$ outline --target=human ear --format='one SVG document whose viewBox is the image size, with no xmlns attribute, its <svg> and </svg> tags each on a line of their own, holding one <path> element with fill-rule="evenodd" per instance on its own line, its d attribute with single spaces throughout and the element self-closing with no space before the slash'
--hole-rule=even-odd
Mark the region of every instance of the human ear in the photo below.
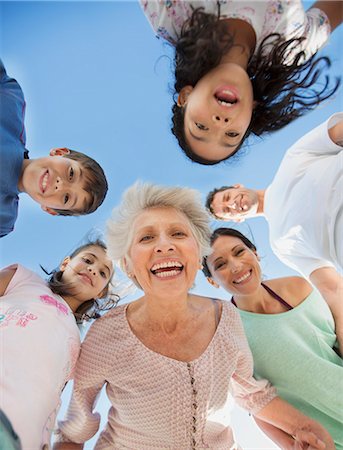
<svg viewBox="0 0 343 450">
<path fill-rule="evenodd" d="M 210 277 L 206 277 L 207 281 L 214 287 L 217 288 L 221 287 Z"/>
<path fill-rule="evenodd" d="M 64 272 L 69 263 L 70 263 L 71 259 L 68 255 L 65 259 L 64 257 L 64 259 L 59 268 L 60 268 L 60 271 Z"/>
<path fill-rule="evenodd" d="M 242 184 L 235 184 L 234 183 L 233 188 L 237 189 L 238 188 L 244 188 L 244 185 Z"/>
<path fill-rule="evenodd" d="M 54 210 L 54 209 L 41 205 L 41 209 L 49 214 L 55 216 L 59 214 Z"/>
<path fill-rule="evenodd" d="M 52 156 L 63 156 L 67 154 L 70 154 L 70 150 L 67 148 L 54 148 L 50 150 L 49 155 Z"/>
<path fill-rule="evenodd" d="M 177 105 L 179 107 L 184 107 L 186 104 L 189 96 L 193 89 L 194 88 L 190 85 L 187 85 L 181 89 L 179 95 L 178 94 Z"/>
<path fill-rule="evenodd" d="M 129 258 L 128 257 L 124 257 L 122 267 L 123 265 L 124 270 L 130 279 L 133 276 L 131 267 Z"/>
</svg>

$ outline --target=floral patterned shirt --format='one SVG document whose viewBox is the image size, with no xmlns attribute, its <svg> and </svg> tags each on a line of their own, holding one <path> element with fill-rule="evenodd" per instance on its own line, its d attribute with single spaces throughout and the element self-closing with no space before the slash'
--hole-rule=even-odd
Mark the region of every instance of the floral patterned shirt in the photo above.
<svg viewBox="0 0 343 450">
<path fill-rule="evenodd" d="M 203 7 L 206 13 L 218 15 L 218 4 L 220 8 L 220 15 L 221 19 L 235 18 L 248 22 L 253 28 L 256 34 L 256 50 L 265 37 L 273 33 L 280 33 L 286 40 L 295 37 L 307 36 L 302 48 L 305 52 L 305 58 L 307 59 L 317 52 L 328 40 L 331 30 L 327 16 L 324 12 L 316 8 L 312 8 L 307 11 L 304 10 L 301 0 L 277 0 L 261 1 L 223 0 L 216 1 L 210 0 L 189 1 L 179 0 L 139 0 L 147 18 L 158 37 L 165 39 L 174 45 L 177 40 L 184 22 L 190 17 L 194 8 Z"/>
</svg>

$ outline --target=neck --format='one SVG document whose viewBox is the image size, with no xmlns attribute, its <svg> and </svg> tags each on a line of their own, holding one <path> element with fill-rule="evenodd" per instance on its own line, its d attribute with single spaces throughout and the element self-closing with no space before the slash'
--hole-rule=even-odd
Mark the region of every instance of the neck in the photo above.
<svg viewBox="0 0 343 450">
<path fill-rule="evenodd" d="M 235 302 L 240 309 L 246 311 L 257 313 L 264 313 L 268 311 L 268 305 L 270 301 L 270 296 L 266 290 L 265 290 L 261 284 L 254 293 L 247 295 L 234 295 Z"/>
<path fill-rule="evenodd" d="M 62 297 L 64 300 L 66 302 L 73 312 L 74 313 L 75 313 L 77 309 L 80 305 L 81 303 L 72 296 L 64 295 Z"/>
<path fill-rule="evenodd" d="M 141 299 L 141 307 L 140 311 L 141 319 L 152 325 L 162 329 L 167 333 L 173 332 L 178 324 L 183 323 L 190 317 L 191 311 L 191 300 L 189 294 L 185 293 L 186 294 L 175 295 L 171 294 L 167 296 L 162 296 L 160 297 L 147 294 Z"/>
<path fill-rule="evenodd" d="M 233 46 L 223 55 L 219 64 L 233 63 L 237 64 L 246 70 L 250 59 L 253 54 L 256 44 L 256 36 L 254 31 L 252 27 L 246 22 L 242 20 L 238 19 L 224 19 L 223 21 L 226 25 L 228 30 L 233 37 Z"/>
</svg>

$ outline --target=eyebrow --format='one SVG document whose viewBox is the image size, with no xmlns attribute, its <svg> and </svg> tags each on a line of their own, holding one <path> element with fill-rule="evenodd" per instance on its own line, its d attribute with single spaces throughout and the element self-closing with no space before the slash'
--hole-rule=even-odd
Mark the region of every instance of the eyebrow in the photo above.
<svg viewBox="0 0 343 450">
<path fill-rule="evenodd" d="M 202 137 L 201 137 L 194 135 L 190 129 L 191 128 L 188 128 L 189 134 L 196 140 L 203 142 L 209 142 L 208 140 Z M 241 141 L 236 144 L 223 143 L 219 145 L 222 147 L 229 148 L 235 148 L 240 145 Z"/>
</svg>

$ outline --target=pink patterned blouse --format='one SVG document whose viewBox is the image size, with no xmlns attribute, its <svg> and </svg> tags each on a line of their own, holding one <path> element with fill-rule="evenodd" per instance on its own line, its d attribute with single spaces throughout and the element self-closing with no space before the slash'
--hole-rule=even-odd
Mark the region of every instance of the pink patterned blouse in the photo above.
<svg viewBox="0 0 343 450">
<path fill-rule="evenodd" d="M 130 449 L 139 450 L 175 450 L 206 449 L 225 450 L 236 448 L 233 434 L 229 424 L 230 392 L 242 407 L 254 414 L 269 403 L 276 395 L 275 391 L 266 380 L 254 380 L 253 375 L 253 362 L 238 312 L 231 304 L 223 302 L 222 314 L 215 334 L 207 348 L 199 358 L 188 363 L 166 357 L 147 348 L 132 332 L 126 318 L 127 304 L 114 309 L 93 324 L 85 339 L 77 365 L 73 396 L 66 420 L 59 423 L 58 441 L 82 443 L 91 438 L 98 430 L 100 419 L 99 414 L 92 412 L 97 396 L 104 384 L 111 404 L 107 423 L 95 447 L 96 450 Z"/>
</svg>

